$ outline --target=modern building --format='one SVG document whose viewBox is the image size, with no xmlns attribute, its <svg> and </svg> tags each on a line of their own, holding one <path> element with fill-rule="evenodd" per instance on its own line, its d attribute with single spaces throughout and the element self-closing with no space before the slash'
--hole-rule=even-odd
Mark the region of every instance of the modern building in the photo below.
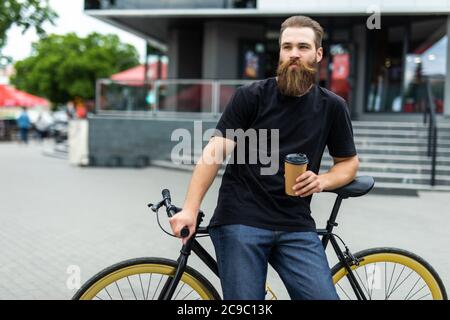
<svg viewBox="0 0 450 320">
<path fill-rule="evenodd" d="M 358 152 L 364 161 L 363 172 L 372 174 L 387 186 L 396 183 L 403 185 L 429 185 L 430 176 L 436 176 L 436 184 L 450 186 L 450 124 L 450 14 L 450 0 L 236 0 L 85 0 L 85 13 L 146 39 L 150 53 L 164 58 L 167 63 L 167 79 L 150 81 L 144 89 L 145 95 L 154 99 L 140 99 L 142 103 L 123 110 L 116 110 L 107 100 L 97 107 L 98 114 L 89 119 L 89 152 L 93 163 L 114 165 L 145 164 L 158 158 L 169 157 L 174 144 L 171 135 L 177 128 L 185 128 L 192 132 L 196 131 L 194 119 L 202 119 L 203 130 L 214 127 L 217 120 L 237 86 L 260 79 L 274 76 L 279 58 L 279 32 L 281 24 L 287 17 L 294 15 L 307 15 L 317 20 L 325 30 L 323 44 L 325 56 L 319 66 L 318 83 L 342 96 L 347 101 L 354 124 Z M 422 123 L 425 111 L 435 114 L 439 127 L 439 139 L 434 139 L 432 126 L 425 127 Z M 100 79 L 97 90 L 100 95 L 108 90 Z M 433 141 L 437 141 L 437 152 L 433 152 Z M 322 163 L 331 166 L 331 158 Z"/>
<path fill-rule="evenodd" d="M 431 81 L 438 114 L 450 115 L 450 61 L 447 57 L 450 46 L 448 39 L 450 27 L 450 0 L 394 0 L 343 1 L 323 0 L 314 1 L 272 0 L 109 0 L 85 0 L 85 13 L 140 36 L 169 57 L 168 78 L 173 79 L 202 79 L 225 80 L 258 79 L 273 76 L 278 62 L 279 45 L 278 41 L 280 25 L 285 18 L 297 14 L 308 15 L 319 21 L 326 31 L 324 41 L 325 59 L 320 65 L 320 84 L 338 93 L 347 100 L 354 119 L 373 119 L 375 115 L 383 115 L 393 119 L 422 112 L 418 99 L 417 84 L 425 79 Z"/>
</svg>

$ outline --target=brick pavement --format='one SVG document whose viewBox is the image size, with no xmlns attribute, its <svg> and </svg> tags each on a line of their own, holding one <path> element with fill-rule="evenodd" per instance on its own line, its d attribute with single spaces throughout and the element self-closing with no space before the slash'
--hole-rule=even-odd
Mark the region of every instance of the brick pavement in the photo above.
<svg viewBox="0 0 450 320">
<path fill-rule="evenodd" d="M 136 169 L 114 168 L 82 168 L 70 166 L 66 160 L 43 156 L 43 146 L 33 142 L 27 147 L 12 143 L 0 143 L 0 299 L 70 299 L 75 291 L 67 288 L 68 267 L 74 265 L 80 268 L 82 283 L 102 268 L 125 259 L 144 256 L 163 256 L 175 259 L 179 251 L 179 241 L 164 235 L 157 226 L 156 220 L 145 204 L 159 199 L 161 189 L 168 188 L 172 191 L 174 204 L 181 205 L 191 173 L 155 168 Z M 419 197 L 410 197 L 371 195 L 344 201 L 336 232 L 343 237 L 354 252 L 370 247 L 383 246 L 393 246 L 408 249 L 422 256 L 434 266 L 444 280 L 446 287 L 450 288 L 450 257 L 449 253 L 450 235 L 448 231 L 450 199 L 448 193 L 422 192 Z M 323 225 L 328 216 L 334 199 L 331 194 L 320 194 L 313 199 L 312 209 L 319 226 Z M 217 178 L 205 198 L 203 208 L 209 218 L 215 206 L 220 182 Z M 287 292 L 272 269 L 269 273 L 269 282 L 281 298 L 287 298 Z M 211 275 L 194 256 L 189 263 L 206 274 Z M 211 251 L 212 247 L 207 239 L 201 239 L 202 243 Z M 330 265 L 337 260 L 329 253 Z M 218 280 L 213 278 L 213 284 L 218 285 Z"/>
</svg>

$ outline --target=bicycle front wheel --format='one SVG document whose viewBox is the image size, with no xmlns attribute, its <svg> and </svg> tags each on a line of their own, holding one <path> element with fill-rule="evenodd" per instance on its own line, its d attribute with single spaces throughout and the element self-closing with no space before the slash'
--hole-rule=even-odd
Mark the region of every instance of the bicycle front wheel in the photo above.
<svg viewBox="0 0 450 320">
<path fill-rule="evenodd" d="M 351 268 L 355 277 L 368 300 L 447 300 L 447 296 L 444 285 L 436 272 L 424 259 L 410 252 L 394 248 L 376 248 L 362 251 L 355 254 L 354 256 L 362 261 L 357 265 L 353 265 Z M 332 268 L 333 281 L 341 299 L 355 300 L 356 296 L 348 278 L 348 273 L 343 264 L 339 263 Z"/>
<path fill-rule="evenodd" d="M 151 300 L 158 299 L 160 293 L 167 280 L 175 275 L 177 263 L 175 261 L 161 258 L 140 258 L 124 261 L 114 265 L 103 270 L 86 282 L 78 291 L 72 299 L 77 300 Z M 187 266 L 183 274 L 172 298 L 175 300 L 221 300 L 220 296 L 208 280 L 192 268 Z"/>
</svg>

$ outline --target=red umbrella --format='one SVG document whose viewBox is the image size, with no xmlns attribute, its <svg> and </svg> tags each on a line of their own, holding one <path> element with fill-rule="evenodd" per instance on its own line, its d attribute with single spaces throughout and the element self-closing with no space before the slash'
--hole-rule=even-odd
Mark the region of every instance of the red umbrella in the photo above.
<svg viewBox="0 0 450 320">
<path fill-rule="evenodd" d="M 0 85 L 0 107 L 29 107 L 27 108 L 39 106 L 48 107 L 49 105 L 49 101 L 43 98 L 30 94 L 7 85 Z"/>
</svg>

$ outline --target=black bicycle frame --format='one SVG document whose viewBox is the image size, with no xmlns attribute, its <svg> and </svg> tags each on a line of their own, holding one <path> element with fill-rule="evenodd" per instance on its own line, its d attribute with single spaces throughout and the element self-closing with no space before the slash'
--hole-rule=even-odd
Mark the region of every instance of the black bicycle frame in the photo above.
<svg viewBox="0 0 450 320">
<path fill-rule="evenodd" d="M 178 263 L 174 277 L 169 277 L 166 282 L 160 294 L 159 299 L 162 300 L 170 300 L 172 297 L 184 271 L 186 267 L 188 258 L 192 250 L 205 264 L 206 264 L 211 271 L 219 277 L 218 267 L 216 261 L 203 247 L 195 238 L 194 234 L 187 242 L 180 251 L 180 255 L 176 262 Z M 196 234 L 208 234 L 207 228 L 203 227 L 198 227 Z"/>
<path fill-rule="evenodd" d="M 180 255 L 177 261 L 178 264 L 174 276 L 168 278 L 159 296 L 159 300 L 169 300 L 171 299 L 186 268 L 188 258 L 192 251 L 206 264 L 211 271 L 219 277 L 217 262 L 203 247 L 194 237 L 198 234 L 207 235 L 208 231 L 206 227 L 198 227 L 196 233 L 187 242 L 180 251 Z M 334 204 L 326 229 L 317 229 L 318 236 L 322 236 L 322 242 L 324 249 L 326 249 L 329 241 L 330 242 L 339 260 L 347 271 L 347 276 L 358 300 L 367 300 L 367 299 L 351 268 L 352 261 L 348 261 L 344 253 L 341 249 L 333 233 L 332 232 L 334 227 L 339 226 L 336 222 L 337 215 L 343 198 L 338 196 Z M 200 218 L 198 224 L 198 226 L 202 220 Z"/>
</svg>

